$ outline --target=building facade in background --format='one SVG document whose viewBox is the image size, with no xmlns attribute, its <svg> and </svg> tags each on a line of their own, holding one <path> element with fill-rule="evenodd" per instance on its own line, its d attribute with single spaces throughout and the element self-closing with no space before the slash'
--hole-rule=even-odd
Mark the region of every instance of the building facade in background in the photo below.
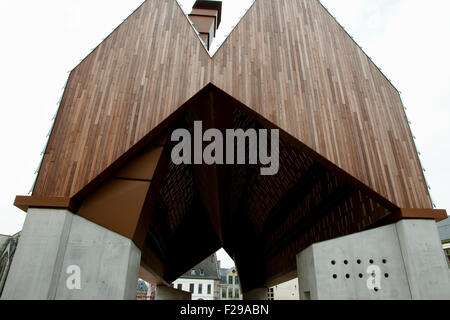
<svg viewBox="0 0 450 320">
<path fill-rule="evenodd" d="M 173 287 L 176 289 L 189 292 L 192 294 L 192 300 L 218 300 L 219 274 L 219 264 L 215 253 L 202 262 L 191 269 L 173 283 Z"/>
<path fill-rule="evenodd" d="M 155 287 L 141 279 L 138 279 L 137 290 L 136 295 L 136 299 L 139 300 L 154 300 L 154 290 L 151 289 Z"/>
<path fill-rule="evenodd" d="M 1 296 L 3 289 L 12 261 L 15 252 L 20 236 L 20 232 L 12 236 L 0 235 L 0 296 Z"/>
<path fill-rule="evenodd" d="M 236 268 L 234 267 L 229 269 L 223 268 L 220 269 L 220 283 L 219 288 L 220 300 L 242 300 L 242 292 L 240 287 L 239 276 Z"/>
</svg>

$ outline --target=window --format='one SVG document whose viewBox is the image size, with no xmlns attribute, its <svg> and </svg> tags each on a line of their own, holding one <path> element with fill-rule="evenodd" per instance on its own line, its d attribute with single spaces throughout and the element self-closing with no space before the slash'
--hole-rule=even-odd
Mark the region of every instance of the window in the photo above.
<svg viewBox="0 0 450 320">
<path fill-rule="evenodd" d="M 233 276 L 229 276 L 228 279 L 228 283 L 232 285 L 233 283 Z"/>
<path fill-rule="evenodd" d="M 202 284 L 199 284 L 198 287 L 198 294 L 202 294 Z"/>
<path fill-rule="evenodd" d="M 234 289 L 230 288 L 228 290 L 228 298 L 231 299 L 233 298 L 233 290 Z"/>
<path fill-rule="evenodd" d="M 190 290 L 188 290 L 192 293 L 194 293 L 194 285 L 192 282 L 190 285 Z"/>
<path fill-rule="evenodd" d="M 208 284 L 207 289 L 207 294 L 210 295 L 211 293 L 211 284 Z"/>
<path fill-rule="evenodd" d="M 200 276 L 204 276 L 205 274 L 204 270 L 203 269 L 199 269 L 199 272 Z"/>
<path fill-rule="evenodd" d="M 227 293 L 226 288 L 222 288 L 222 298 L 225 299 L 226 299 L 227 295 L 226 296 Z"/>
<path fill-rule="evenodd" d="M 240 298 L 240 293 L 239 289 L 235 289 L 235 298 L 238 299 Z"/>
<path fill-rule="evenodd" d="M 194 276 L 196 275 L 196 270 L 194 269 L 191 270 L 191 275 Z"/>
<path fill-rule="evenodd" d="M 178 284 L 177 287 L 178 290 L 182 290 L 182 284 Z"/>
<path fill-rule="evenodd" d="M 238 276 L 235 276 L 235 284 L 238 285 L 239 284 L 239 280 Z"/>
</svg>

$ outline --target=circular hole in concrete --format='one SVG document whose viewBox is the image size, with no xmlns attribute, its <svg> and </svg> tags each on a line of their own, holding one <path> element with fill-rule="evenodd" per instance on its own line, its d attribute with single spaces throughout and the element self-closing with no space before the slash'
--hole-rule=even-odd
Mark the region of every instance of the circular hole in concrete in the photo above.
<svg viewBox="0 0 450 320">
<path fill-rule="evenodd" d="M 334 261 L 333 259 L 331 262 L 332 265 L 335 265 L 336 263 L 335 259 Z"/>
<path fill-rule="evenodd" d="M 350 275 L 348 274 L 347 273 L 345 277 L 348 279 L 350 278 Z"/>
<path fill-rule="evenodd" d="M 386 264 L 388 262 L 386 261 L 388 260 L 384 259 L 382 260 L 383 264 Z"/>
<path fill-rule="evenodd" d="M 361 272 L 359 275 L 359 278 L 363 278 L 363 274 Z"/>
<path fill-rule="evenodd" d="M 378 292 L 380 290 L 376 287 L 374 288 L 375 292 Z"/>
<path fill-rule="evenodd" d="M 337 274 L 333 274 L 333 278 L 336 279 L 337 279 Z"/>
<path fill-rule="evenodd" d="M 371 258 L 369 261 L 370 264 L 373 264 L 374 262 L 373 258 L 372 260 Z"/>
<path fill-rule="evenodd" d="M 386 273 L 384 274 L 385 278 L 388 278 L 390 276 L 388 275 L 390 274 Z"/>
<path fill-rule="evenodd" d="M 358 264 L 361 264 L 361 260 L 359 258 L 357 261 Z"/>
<path fill-rule="evenodd" d="M 344 260 L 344 264 L 348 265 L 346 264 L 348 264 L 348 260 Z"/>
</svg>

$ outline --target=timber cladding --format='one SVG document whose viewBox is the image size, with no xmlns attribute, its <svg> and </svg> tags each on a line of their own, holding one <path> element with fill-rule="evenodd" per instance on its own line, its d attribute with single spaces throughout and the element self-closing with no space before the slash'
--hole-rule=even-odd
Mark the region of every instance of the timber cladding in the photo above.
<svg viewBox="0 0 450 320">
<path fill-rule="evenodd" d="M 210 82 L 311 148 L 399 207 L 404 208 L 431 208 L 431 201 L 399 94 L 384 76 L 317 0 L 257 0 L 213 58 L 209 56 L 175 0 L 148 0 L 79 65 L 71 72 L 33 193 L 36 196 L 71 196 L 75 194 L 136 143 Z"/>
</svg>

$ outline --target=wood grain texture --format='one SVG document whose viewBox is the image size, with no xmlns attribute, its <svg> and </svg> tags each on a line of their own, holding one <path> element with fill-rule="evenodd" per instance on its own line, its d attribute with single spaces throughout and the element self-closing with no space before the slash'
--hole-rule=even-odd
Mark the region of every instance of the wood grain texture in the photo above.
<svg viewBox="0 0 450 320">
<path fill-rule="evenodd" d="M 73 195 L 187 100 L 208 83 L 211 60 L 178 4 L 173 0 L 152 0 L 144 3 L 79 65 L 71 73 L 69 79 L 42 164 L 33 194 L 60 195 Z"/>
<path fill-rule="evenodd" d="M 182 11 L 174 0 L 148 0 L 71 73 L 32 195 L 47 196 L 70 196 L 75 194 L 145 135 L 153 129 L 208 83 L 212 83 L 287 132 L 398 206 L 405 208 L 431 208 L 431 202 L 399 94 L 383 75 L 317 0 L 257 0 L 213 58 L 209 57 Z"/>
<path fill-rule="evenodd" d="M 431 208 L 431 202 L 412 137 L 398 92 L 317 0 L 257 0 L 250 10 L 214 57 L 214 67 L 212 78 L 214 84 L 280 127 L 400 207 Z"/>
</svg>

